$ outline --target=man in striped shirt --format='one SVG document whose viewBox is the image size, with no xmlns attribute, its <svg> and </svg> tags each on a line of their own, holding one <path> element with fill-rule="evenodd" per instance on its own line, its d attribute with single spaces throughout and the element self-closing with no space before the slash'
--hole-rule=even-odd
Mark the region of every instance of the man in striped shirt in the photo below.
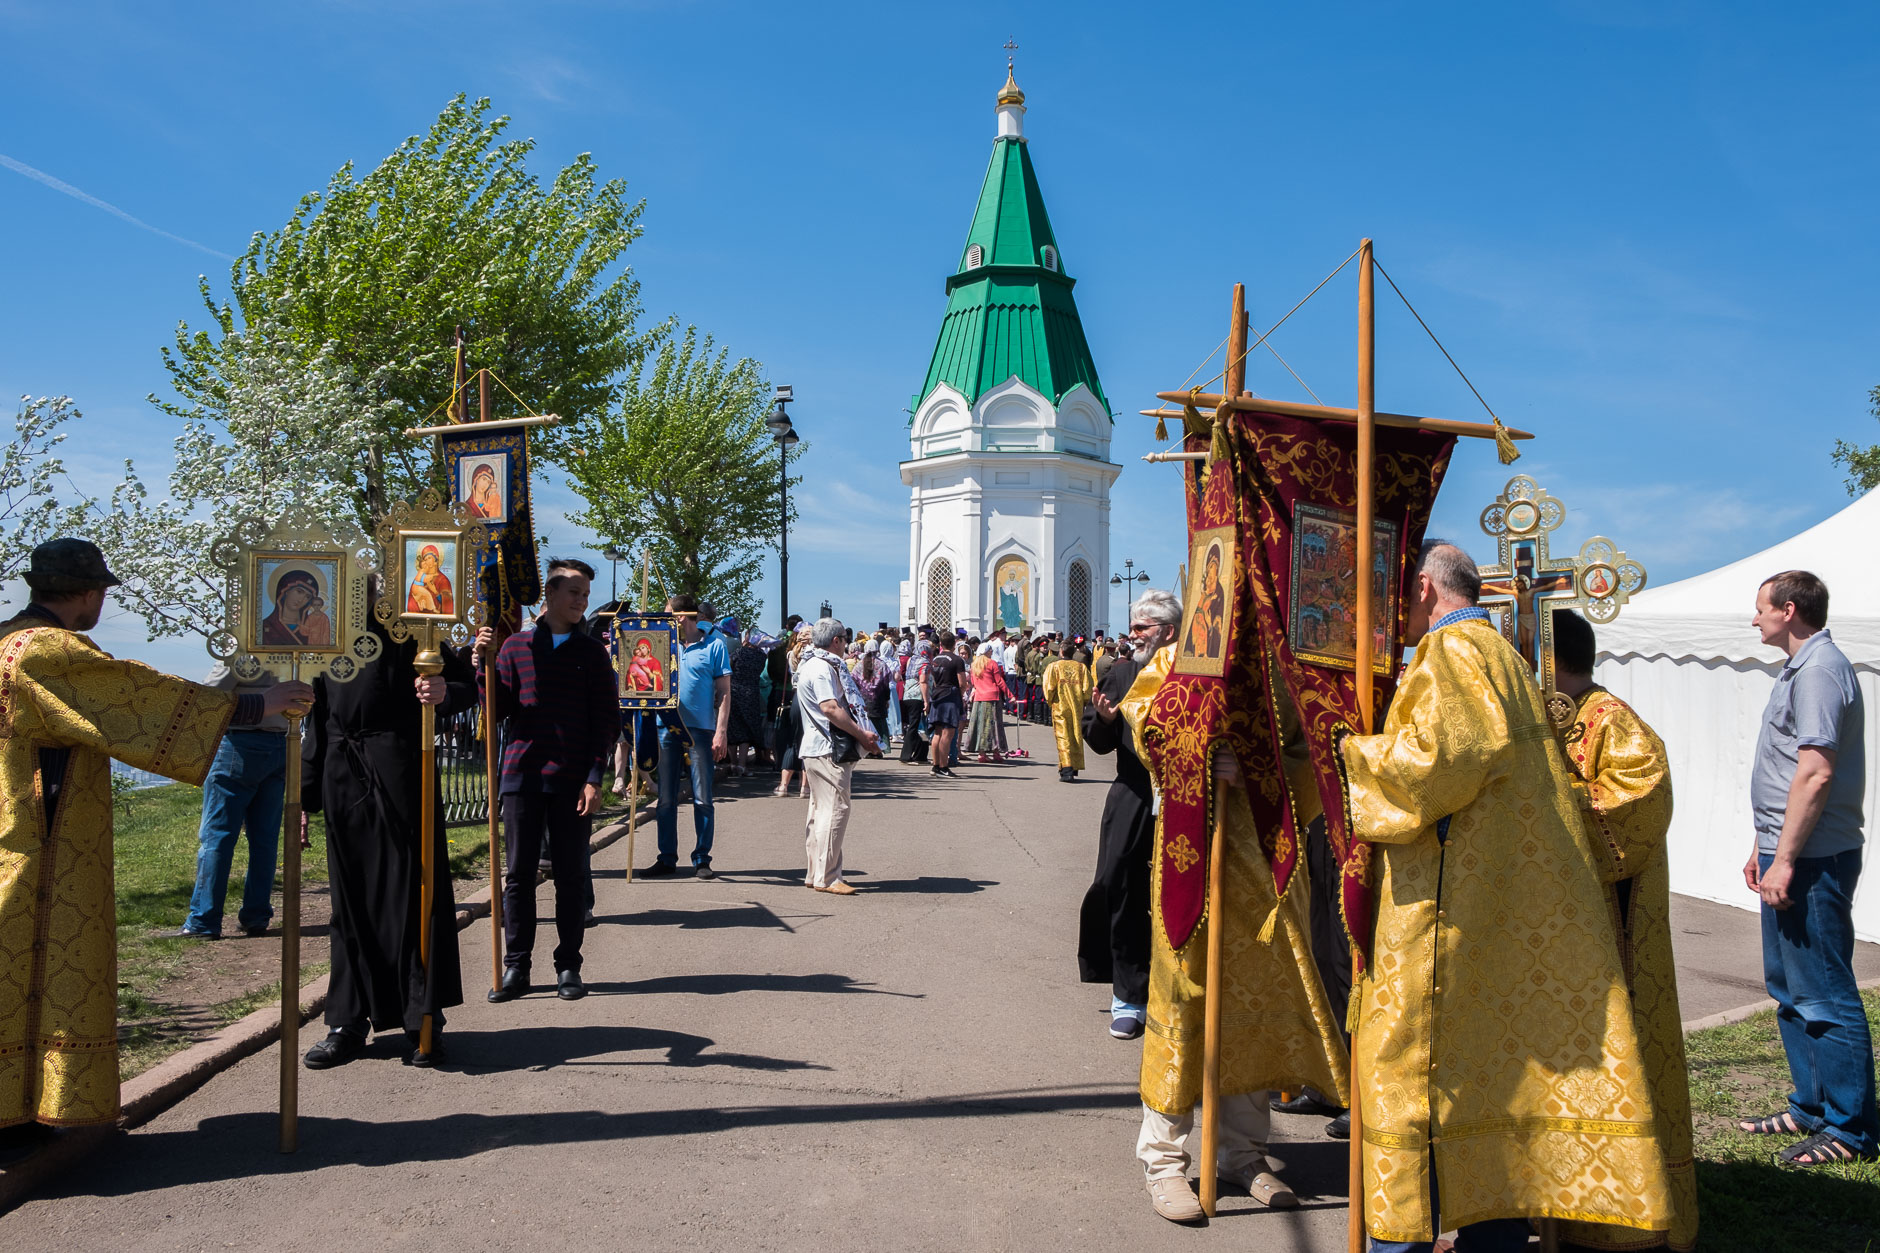
<svg viewBox="0 0 1880 1253">
<path fill-rule="evenodd" d="M 612 666 L 605 646 L 581 630 L 594 571 L 583 561 L 554 558 L 549 562 L 543 609 L 532 628 L 508 637 L 498 652 L 495 667 L 495 720 L 506 729 L 500 785 L 507 855 L 504 885 L 505 971 L 499 987 L 487 995 L 495 1003 L 527 993 L 536 931 L 536 876 L 545 841 L 555 890 L 557 993 L 568 1001 L 586 995 L 580 975 L 587 888 L 587 846 L 605 764 L 620 730 L 619 710 Z M 487 627 L 479 633 L 473 658 L 482 677 L 481 658 L 493 638 Z"/>
</svg>

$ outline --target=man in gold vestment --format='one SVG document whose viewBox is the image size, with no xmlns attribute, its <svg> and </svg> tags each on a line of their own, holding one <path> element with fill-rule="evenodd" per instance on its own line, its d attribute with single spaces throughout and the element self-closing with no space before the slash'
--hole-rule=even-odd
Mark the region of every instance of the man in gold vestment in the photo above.
<svg viewBox="0 0 1880 1253">
<path fill-rule="evenodd" d="M 1089 667 L 1075 660 L 1075 645 L 1067 640 L 1059 649 L 1060 658 L 1045 669 L 1042 680 L 1044 694 L 1050 708 L 1057 746 L 1060 781 L 1070 782 L 1084 766 L 1084 748 L 1082 736 L 1083 708 L 1089 703 L 1094 685 Z"/>
<path fill-rule="evenodd" d="M 1639 1040 L 1671 1186 L 1672 1217 L 1669 1233 L 1573 1222 L 1562 1226 L 1561 1238 L 1573 1246 L 1613 1250 L 1694 1248 L 1698 1222 L 1689 1091 L 1672 943 L 1666 839 L 1672 812 L 1672 791 L 1664 743 L 1628 705 L 1594 683 L 1592 675 L 1597 652 L 1594 628 L 1577 614 L 1557 609 L 1553 616 L 1556 687 L 1577 704 L 1575 720 L 1564 738 L 1580 812 L 1613 918 Z"/>
<path fill-rule="evenodd" d="M 1528 1218 L 1559 1218 L 1664 1232 L 1673 1207 L 1653 1101 L 1607 904 L 1564 761 L 1530 668 L 1479 608 L 1480 574 L 1460 548 L 1430 540 L 1421 556 L 1407 615 L 1406 640 L 1418 642 L 1380 734 L 1345 737 L 1341 746 L 1354 834 L 1378 846 L 1374 948 L 1361 985 L 1353 1064 L 1362 1114 L 1362 1205 L 1377 1253 L 1423 1251 L 1446 1225 L 1459 1228 L 1458 1253 L 1524 1248 Z"/>
<path fill-rule="evenodd" d="M 1246 1191 L 1269 1206 L 1291 1207 L 1297 1198 L 1273 1172 L 1265 1151 L 1270 1125 L 1269 1091 L 1309 1085 L 1342 1101 L 1347 1090 L 1346 1058 L 1334 1007 L 1328 1003 L 1311 955 L 1302 864 L 1283 902 L 1277 901 L 1272 868 L 1263 851 L 1233 753 L 1217 744 L 1213 766 L 1226 798 L 1221 918 L 1204 917 L 1179 952 L 1170 946 L 1162 916 L 1159 857 L 1152 862 L 1150 978 L 1140 1082 L 1144 1111 L 1137 1147 L 1155 1212 L 1173 1222 L 1200 1222 L 1204 1216 L 1186 1177 L 1201 1146 L 1193 1128 L 1201 1089 L 1209 928 L 1222 925 L 1220 1090 L 1218 1170 L 1223 1183 Z M 1151 701 L 1173 664 L 1177 644 L 1162 647 L 1144 667 L 1120 706 L 1139 744 Z M 1316 789 L 1303 774 L 1292 783 L 1295 798 L 1317 798 Z M 1288 772 L 1310 769 L 1302 755 L 1288 756 Z M 1158 808 L 1155 843 L 1160 846 L 1163 820 Z"/>
<path fill-rule="evenodd" d="M 240 696 L 158 673 L 142 664 L 112 659 L 82 634 L 99 621 L 106 588 L 117 583 L 97 549 L 83 540 L 61 538 L 35 548 L 27 575 L 33 601 L 20 614 L 0 625 L 0 1130 L 0 1150 L 12 1156 L 30 1146 L 29 1124 L 79 1125 L 111 1122 L 119 1113 L 111 760 L 199 785 L 228 726 L 311 704 L 312 689 L 304 683 L 279 684 L 265 693 Z"/>
</svg>

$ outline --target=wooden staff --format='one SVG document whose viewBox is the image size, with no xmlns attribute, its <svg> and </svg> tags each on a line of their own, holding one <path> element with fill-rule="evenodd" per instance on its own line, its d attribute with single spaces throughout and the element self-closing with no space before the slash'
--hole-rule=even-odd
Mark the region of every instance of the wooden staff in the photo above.
<svg viewBox="0 0 1880 1253">
<path fill-rule="evenodd" d="M 505 865 L 502 853 L 500 826 L 500 791 L 498 731 L 495 715 L 496 677 L 496 654 L 501 644 L 503 604 L 499 589 L 501 553 L 500 548 L 494 556 L 499 565 L 491 570 L 485 597 L 486 619 L 492 631 L 491 646 L 483 656 L 483 698 L 481 715 L 485 752 L 490 893 L 492 991 L 499 991 L 504 970 L 505 943 L 503 883 Z M 479 420 L 489 420 L 491 395 L 488 369 L 479 372 Z"/>
<path fill-rule="evenodd" d="M 302 766 L 301 758 L 302 714 L 286 711 L 287 725 L 283 822 L 283 891 L 280 1025 L 281 1051 L 279 1083 L 279 1152 L 297 1152 L 298 1046 L 300 1019 L 299 981 L 300 953 L 301 853 L 300 845 Z M 299 681 L 299 655 L 290 654 L 290 679 Z"/>
<path fill-rule="evenodd" d="M 1373 622 L 1372 569 L 1374 558 L 1375 325 L 1373 244 L 1368 237 L 1361 242 L 1359 259 L 1356 480 L 1356 551 L 1357 579 L 1354 615 L 1356 631 L 1354 670 L 1360 734 L 1371 733 L 1373 715 Z M 1348 1253 L 1365 1253 L 1367 1238 L 1363 1184 L 1362 1117 L 1354 1031 L 1349 1063 L 1350 1123 L 1348 1237 Z"/>
<path fill-rule="evenodd" d="M 420 892 L 419 958 L 425 975 L 424 992 L 428 1000 L 432 942 L 434 898 L 434 859 L 436 767 L 436 705 L 421 701 Z M 423 642 L 414 660 L 414 669 L 422 678 L 440 675 L 445 665 L 436 644 L 434 623 L 427 621 L 424 626 Z M 422 1018 L 417 1052 L 429 1056 L 433 1043 L 433 1015 L 427 1011 Z"/>
<path fill-rule="evenodd" d="M 637 826 L 638 796 L 641 779 L 637 740 L 638 711 L 631 711 L 626 715 L 630 720 L 628 733 L 629 753 L 631 761 L 630 776 L 627 883 L 634 883 L 634 851 Z M 643 547 L 642 556 L 640 611 L 645 613 L 649 592 L 650 551 Z"/>
<path fill-rule="evenodd" d="M 1222 982 L 1222 941 L 1225 928 L 1223 879 L 1227 788 L 1217 783 L 1214 800 L 1214 820 L 1210 833 L 1208 893 L 1208 931 L 1204 991 L 1204 1029 L 1201 1110 L 1201 1144 L 1198 1171 L 1201 1207 L 1210 1218 L 1215 1215 L 1218 1195 L 1218 1148 L 1219 1144 Z M 1234 285 L 1232 315 L 1227 351 L 1226 387 L 1230 395 L 1238 395 L 1245 382 L 1244 360 L 1248 334 L 1244 284 Z M 1225 465 L 1215 472 L 1227 473 Z"/>
</svg>

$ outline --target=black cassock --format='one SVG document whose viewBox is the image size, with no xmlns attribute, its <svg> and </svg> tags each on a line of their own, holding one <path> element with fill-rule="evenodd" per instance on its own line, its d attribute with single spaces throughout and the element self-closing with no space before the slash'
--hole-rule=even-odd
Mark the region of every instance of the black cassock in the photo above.
<svg viewBox="0 0 1880 1253">
<path fill-rule="evenodd" d="M 1084 897 L 1081 908 L 1078 959 L 1082 982 L 1112 984 L 1113 995 L 1127 1003 L 1145 1007 L 1148 997 L 1151 923 L 1150 874 L 1154 835 L 1153 792 L 1149 771 L 1135 751 L 1130 727 L 1121 714 L 1107 723 L 1091 709 L 1084 716 L 1084 740 L 1090 752 L 1117 754 L 1116 778 L 1107 794 L 1101 820 L 1096 878 Z M 1113 703 L 1120 704 L 1143 666 L 1130 657 L 1119 657 L 1097 690 Z"/>
<path fill-rule="evenodd" d="M 419 1030 L 423 1016 L 462 1003 L 458 939 L 440 792 L 434 800 L 433 895 L 429 976 L 419 960 L 421 706 L 415 691 L 417 641 L 393 643 L 375 621 L 383 652 L 347 684 L 319 677 L 304 750 L 303 805 L 310 812 L 324 812 L 332 909 L 330 988 L 325 1018 L 329 1027 Z M 467 709 L 476 703 L 475 675 L 464 656 L 444 645 L 447 698 L 437 709 L 440 717 Z"/>
</svg>

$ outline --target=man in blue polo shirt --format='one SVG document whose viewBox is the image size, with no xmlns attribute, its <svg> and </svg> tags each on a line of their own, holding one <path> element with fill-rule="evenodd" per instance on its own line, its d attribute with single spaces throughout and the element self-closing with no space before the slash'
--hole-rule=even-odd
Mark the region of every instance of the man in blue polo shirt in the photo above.
<svg viewBox="0 0 1880 1253">
<path fill-rule="evenodd" d="M 1765 985 L 1778 1007 L 1778 1025 L 1795 1087 L 1783 1112 L 1738 1123 L 1750 1134 L 1805 1137 L 1777 1154 L 1788 1165 L 1803 1167 L 1880 1158 L 1880 1116 L 1877 1112 L 1872 1042 L 1852 967 L 1854 936 L 1851 905 L 1862 866 L 1865 775 L 1864 704 L 1852 667 L 1826 630 L 1829 591 L 1817 576 L 1797 569 L 1772 576 L 1758 590 L 1754 619 L 1763 642 L 1788 654 L 1766 707 L 1750 786 L 1756 846 L 1744 869 L 1746 884 L 1761 897 Z"/>
<path fill-rule="evenodd" d="M 689 761 L 696 837 L 692 860 L 697 879 L 712 879 L 711 856 L 714 834 L 714 763 L 728 756 L 730 653 L 722 632 L 699 630 L 699 604 L 693 596 L 683 594 L 669 599 L 665 608 L 678 619 L 681 646 L 677 697 L 682 728 L 666 725 L 660 730 L 659 793 L 656 811 L 658 859 L 641 874 L 646 878 L 674 875 L 677 858 L 677 800 L 682 756 Z"/>
</svg>

